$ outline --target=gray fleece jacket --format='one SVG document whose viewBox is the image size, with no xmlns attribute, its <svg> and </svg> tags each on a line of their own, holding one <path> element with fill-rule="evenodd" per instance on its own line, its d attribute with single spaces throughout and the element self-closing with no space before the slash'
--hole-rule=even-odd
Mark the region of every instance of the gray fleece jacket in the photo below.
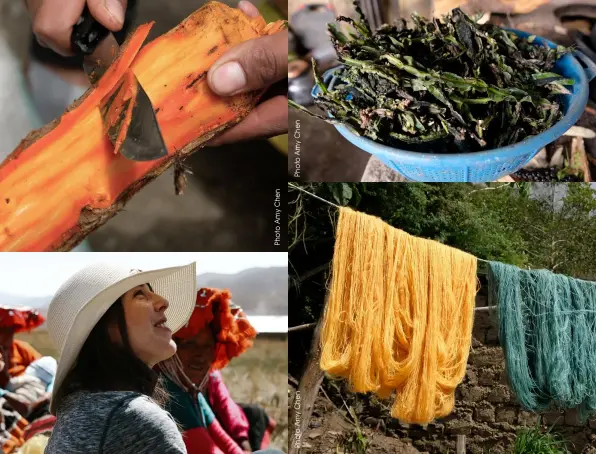
<svg viewBox="0 0 596 454">
<path fill-rule="evenodd" d="M 66 397 L 57 410 L 57 422 L 54 428 L 48 445 L 45 450 L 46 454 L 187 454 L 182 437 L 172 417 L 147 397 L 138 393 L 117 391 L 93 393 L 85 392 L 78 392 Z"/>
</svg>

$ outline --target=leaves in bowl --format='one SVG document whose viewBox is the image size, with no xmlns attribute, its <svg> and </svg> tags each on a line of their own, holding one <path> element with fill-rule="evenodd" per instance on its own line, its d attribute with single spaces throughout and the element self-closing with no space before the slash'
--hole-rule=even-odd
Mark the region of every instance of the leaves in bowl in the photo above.
<svg viewBox="0 0 596 454">
<path fill-rule="evenodd" d="M 405 22 L 395 25 L 384 25 L 373 33 L 361 11 L 358 7 L 359 21 L 341 16 L 337 20 L 351 24 L 354 30 L 347 35 L 331 23 L 329 29 L 332 41 L 343 66 L 337 72 L 336 82 L 328 88 L 318 77 L 316 81 L 322 91 L 314 102 L 333 117 L 332 122 L 345 124 L 354 132 L 378 142 L 404 149 L 440 152 L 471 152 L 511 145 L 542 132 L 554 125 L 562 116 L 561 94 L 567 94 L 574 81 L 553 72 L 556 61 L 569 51 L 562 47 L 551 48 L 536 41 L 536 37 L 522 38 L 511 32 L 489 24 L 479 25 L 459 9 L 455 9 L 441 20 L 427 20 L 417 15 L 412 16 L 413 25 L 408 28 Z"/>
</svg>

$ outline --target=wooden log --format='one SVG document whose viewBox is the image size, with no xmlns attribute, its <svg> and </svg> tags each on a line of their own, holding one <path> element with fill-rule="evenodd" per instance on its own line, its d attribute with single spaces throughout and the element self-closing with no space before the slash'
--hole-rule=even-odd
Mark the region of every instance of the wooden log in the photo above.
<svg viewBox="0 0 596 454">
<path fill-rule="evenodd" d="M 317 326 L 317 322 L 312 322 L 314 323 L 310 323 L 296 326 L 288 328 L 288 332 L 294 332 L 306 330 L 310 329 Z"/>
<path fill-rule="evenodd" d="M 459 454 L 466 454 L 466 436 L 464 435 L 457 435 L 456 448 L 456 453 Z"/>
<path fill-rule="evenodd" d="M 321 351 L 320 340 L 320 333 L 322 324 L 320 320 L 315 329 L 308 360 L 293 401 L 289 410 L 289 428 L 290 435 L 289 450 L 289 454 L 299 454 L 303 441 L 305 431 L 308 427 L 317 396 L 324 377 L 324 373 L 320 368 Z"/>
</svg>

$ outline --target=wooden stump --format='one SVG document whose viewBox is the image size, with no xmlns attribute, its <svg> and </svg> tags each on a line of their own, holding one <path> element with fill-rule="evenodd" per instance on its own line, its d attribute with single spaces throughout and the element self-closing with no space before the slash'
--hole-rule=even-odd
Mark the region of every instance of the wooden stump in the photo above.
<svg viewBox="0 0 596 454">
<path fill-rule="evenodd" d="M 305 432 L 308 427 L 318 392 L 324 377 L 324 373 L 319 366 L 321 355 L 320 337 L 321 321 L 319 320 L 314 332 L 308 361 L 289 411 L 290 440 L 289 445 L 289 454 L 299 454 Z"/>
<path fill-rule="evenodd" d="M 466 436 L 464 435 L 457 435 L 456 448 L 456 454 L 466 454 Z"/>
</svg>

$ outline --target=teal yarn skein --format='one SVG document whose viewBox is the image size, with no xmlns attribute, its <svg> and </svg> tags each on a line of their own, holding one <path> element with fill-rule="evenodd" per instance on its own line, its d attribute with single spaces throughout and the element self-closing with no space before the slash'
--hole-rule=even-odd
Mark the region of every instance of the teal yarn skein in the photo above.
<svg viewBox="0 0 596 454">
<path fill-rule="evenodd" d="M 492 304 L 496 304 L 499 323 L 499 339 L 504 352 L 509 384 L 522 406 L 533 411 L 541 411 L 553 407 L 568 409 L 577 408 L 582 419 L 596 412 L 596 283 L 572 278 L 545 270 L 523 270 L 518 267 L 497 262 L 489 262 L 488 269 L 489 295 Z"/>
</svg>

